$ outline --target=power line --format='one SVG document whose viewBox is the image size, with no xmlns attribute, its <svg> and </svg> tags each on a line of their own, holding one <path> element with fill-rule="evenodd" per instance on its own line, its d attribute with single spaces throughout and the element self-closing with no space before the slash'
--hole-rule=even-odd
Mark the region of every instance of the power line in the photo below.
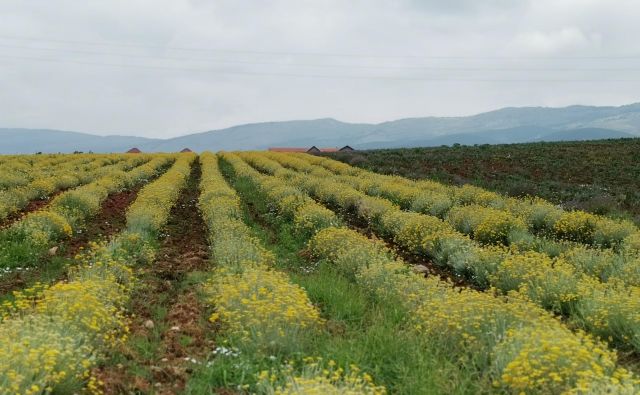
<svg viewBox="0 0 640 395">
<path fill-rule="evenodd" d="M 335 68 L 344 69 L 399 70 L 450 71 L 569 71 L 574 72 L 587 71 L 640 71 L 640 67 L 595 67 L 586 68 L 564 67 L 452 67 L 430 66 L 404 66 L 362 65 L 316 64 L 302 63 L 293 63 L 216 59 L 180 57 L 160 55 L 151 55 L 129 54 L 114 52 L 95 51 L 82 49 L 66 48 L 34 47 L 0 44 L 0 48 L 57 52 L 62 52 L 97 55 L 116 56 L 145 59 L 206 62 L 228 64 L 255 65 L 269 65 L 287 67 Z"/>
<path fill-rule="evenodd" d="M 247 49 L 211 48 L 193 47 L 182 47 L 137 43 L 111 42 L 105 41 L 101 42 L 91 41 L 71 40 L 55 39 L 35 37 L 0 35 L 2 39 L 22 41 L 37 41 L 55 43 L 80 45 L 95 46 L 106 46 L 137 47 L 181 51 L 204 52 L 215 52 L 260 55 L 293 56 L 317 56 L 334 57 L 357 58 L 380 59 L 384 58 L 391 59 L 441 59 L 464 60 L 475 60 L 508 59 L 515 60 L 519 59 L 532 60 L 538 59 L 542 60 L 547 59 L 573 59 L 577 60 L 584 59 L 618 60 L 631 59 L 640 59 L 640 54 L 618 55 L 609 56 L 601 55 L 575 56 L 513 56 L 443 55 L 406 55 L 384 54 L 364 54 L 324 52 L 275 51 L 271 51 Z"/>
<path fill-rule="evenodd" d="M 640 82 L 640 79 L 489 79 L 434 77 L 430 78 L 422 77 L 398 77 L 388 76 L 334 75 L 312 74 L 262 72 L 238 71 L 220 70 L 205 68 L 194 68 L 148 65 L 124 64 L 70 60 L 71 59 L 58 59 L 5 55 L 0 55 L 0 58 L 44 62 L 64 63 L 99 66 L 126 68 L 200 72 L 224 75 L 262 76 L 281 77 L 326 79 L 353 80 L 407 81 L 442 82 L 526 82 L 530 83 L 541 82 L 618 82 L 631 83 Z"/>
</svg>

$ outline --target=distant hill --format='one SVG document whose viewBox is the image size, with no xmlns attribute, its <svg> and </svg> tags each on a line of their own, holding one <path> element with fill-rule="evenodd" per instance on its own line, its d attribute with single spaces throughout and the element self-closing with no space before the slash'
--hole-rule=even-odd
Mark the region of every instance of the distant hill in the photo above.
<svg viewBox="0 0 640 395">
<path fill-rule="evenodd" d="M 149 139 L 140 137 L 124 136 L 100 136 L 84 133 L 42 129 L 0 129 L 0 154 L 25 153 L 46 152 L 44 153 L 59 152 L 87 151 L 102 152 L 123 152 L 133 146 L 149 144 L 154 139 Z"/>
<path fill-rule="evenodd" d="M 595 128 L 583 128 L 579 129 L 565 130 L 547 134 L 538 140 L 550 142 L 557 141 L 573 141 L 594 140 L 618 138 L 624 138 L 639 137 L 628 133 L 609 129 Z"/>
<path fill-rule="evenodd" d="M 37 129 L 0 129 L 0 154 L 46 152 L 65 152 L 82 151 L 105 152 L 122 152 L 134 146 L 146 152 L 175 151 L 188 147 L 196 151 L 211 150 L 232 150 L 265 149 L 271 146 L 317 146 L 338 147 L 348 144 L 358 149 L 451 145 L 457 143 L 465 145 L 482 144 L 515 143 L 538 141 L 582 140 L 633 137 L 640 137 L 640 103 L 616 107 L 572 106 L 561 108 L 530 107 L 516 108 L 507 108 L 466 117 L 432 117 L 404 119 L 377 124 L 347 123 L 329 118 L 324 119 L 258 123 L 235 126 L 230 128 L 197 133 L 169 139 L 155 139 L 126 136 L 98 136 L 87 133 Z"/>
</svg>

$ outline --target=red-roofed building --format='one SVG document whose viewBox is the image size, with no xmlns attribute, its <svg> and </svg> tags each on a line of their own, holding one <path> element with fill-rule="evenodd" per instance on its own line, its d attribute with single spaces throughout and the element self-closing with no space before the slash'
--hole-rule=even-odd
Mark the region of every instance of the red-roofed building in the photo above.
<svg viewBox="0 0 640 395">
<path fill-rule="evenodd" d="M 135 147 L 130 149 L 129 150 L 125 152 L 128 153 L 141 153 L 141 149 L 140 151 L 139 149 Z"/>
<path fill-rule="evenodd" d="M 188 148 L 185 148 L 180 151 L 182 153 L 188 153 L 192 152 L 192 150 Z"/>
</svg>

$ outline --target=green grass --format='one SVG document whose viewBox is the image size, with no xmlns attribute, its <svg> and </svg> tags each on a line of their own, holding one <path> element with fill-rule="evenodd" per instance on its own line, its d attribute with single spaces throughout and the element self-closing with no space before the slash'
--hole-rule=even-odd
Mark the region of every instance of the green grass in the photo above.
<svg viewBox="0 0 640 395">
<path fill-rule="evenodd" d="M 324 155 L 369 170 L 386 174 L 394 174 L 416 179 L 431 179 L 449 184 L 463 184 L 468 183 L 513 196 L 536 195 L 570 209 L 580 209 L 599 214 L 632 219 L 640 225 L 640 190 L 637 183 L 640 178 L 640 138 L 596 141 L 465 146 L 399 149 L 385 149 Z"/>
<path fill-rule="evenodd" d="M 266 203 L 247 180 L 233 179 L 231 169 L 222 163 L 222 171 L 233 180 L 233 185 L 243 199 L 246 222 L 267 248 L 275 254 L 277 267 L 288 272 L 292 281 L 304 287 L 310 299 L 321 311 L 323 318 L 327 321 L 325 331 L 320 335 L 304 336 L 295 347 L 295 351 L 278 355 L 267 355 L 249 350 L 240 349 L 237 356 L 217 356 L 209 361 L 208 365 L 196 371 L 188 384 L 187 394 L 210 393 L 219 388 L 236 388 L 255 384 L 255 376 L 262 370 L 276 369 L 285 361 L 299 361 L 306 356 L 321 357 L 326 360 L 332 359 L 342 366 L 354 364 L 374 377 L 376 384 L 385 386 L 392 393 L 404 394 L 471 393 L 486 392 L 487 387 L 473 380 L 472 375 L 462 370 L 444 355 L 437 345 L 425 337 L 418 337 L 408 325 L 408 313 L 398 305 L 374 299 L 327 264 L 311 265 L 299 252 L 305 248 L 305 240 L 295 234 L 290 223 L 267 211 Z"/>
<path fill-rule="evenodd" d="M 0 231 L 0 268 L 14 268 L 19 266 L 23 267 L 28 266 L 34 266 L 38 264 L 46 254 L 46 249 L 50 245 L 44 245 L 33 240 L 28 234 L 10 229 Z"/>
</svg>

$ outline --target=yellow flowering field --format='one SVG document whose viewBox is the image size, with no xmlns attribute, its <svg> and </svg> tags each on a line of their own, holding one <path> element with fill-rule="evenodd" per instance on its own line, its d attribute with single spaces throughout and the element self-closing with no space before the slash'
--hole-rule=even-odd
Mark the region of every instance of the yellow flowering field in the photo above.
<svg viewBox="0 0 640 395">
<path fill-rule="evenodd" d="M 129 329 L 126 307 L 136 280 L 134 269 L 136 262 L 153 260 L 154 236 L 161 228 L 184 182 L 195 155 L 180 156 L 165 174 L 141 190 L 135 202 L 142 202 L 131 207 L 127 215 L 127 229 L 107 242 L 93 245 L 90 249 L 76 257 L 76 265 L 69 269 L 67 279 L 51 284 L 36 284 L 29 288 L 14 292 L 14 299 L 3 302 L 0 318 L 0 387 L 3 393 L 30 394 L 57 393 L 75 393 L 83 389 L 92 393 L 101 393 L 101 382 L 92 375 L 92 370 L 111 350 L 115 350 L 127 340 Z M 148 168 L 142 168 L 130 174 L 122 173 L 86 186 L 86 196 L 77 191 L 79 199 L 100 199 L 100 191 L 109 188 L 122 187 L 140 177 L 149 177 L 157 167 L 175 159 L 164 155 L 150 161 Z M 140 220 L 149 216 L 148 210 L 153 210 L 155 222 Z M 60 204 L 61 209 L 66 211 L 71 207 Z"/>
<path fill-rule="evenodd" d="M 42 282 L 0 283 L 12 291 L 0 294 L 0 394 L 143 393 L 336 394 L 640 394 L 637 358 L 640 347 L 640 232 L 632 223 L 578 211 L 565 211 L 539 198 L 515 199 L 471 186 L 454 186 L 376 174 L 318 156 L 269 152 L 180 153 L 176 154 L 0 156 L 0 269 L 7 273 L 28 266 Z M 100 218 L 113 195 L 135 189 L 121 209 L 122 226 L 107 237 L 85 240 L 79 252 L 64 257 L 64 243 L 79 239 L 92 218 Z M 172 248 L 171 227 L 188 226 L 195 217 L 202 235 L 199 251 Z M 63 261 L 65 266 L 57 276 L 47 276 L 47 265 Z M 197 216 L 180 222 L 179 213 L 192 212 Z M 35 200 L 42 201 L 36 210 L 28 210 Z"/>
<path fill-rule="evenodd" d="M 505 294 L 515 292 L 546 309 L 569 317 L 576 325 L 594 333 L 624 349 L 636 349 L 638 332 L 637 315 L 633 309 L 618 308 L 616 315 L 597 313 L 611 306 L 630 306 L 635 304 L 634 293 L 639 285 L 634 274 L 640 262 L 637 251 L 625 249 L 618 251 L 589 248 L 583 245 L 571 245 L 552 254 L 523 246 L 483 244 L 456 229 L 451 223 L 435 216 L 403 210 L 392 201 L 369 195 L 340 181 L 337 177 L 326 174 L 327 169 L 322 167 L 318 175 L 293 170 L 281 165 L 292 161 L 296 167 L 300 156 L 291 161 L 288 155 L 276 153 L 240 153 L 241 157 L 258 169 L 299 187 L 323 203 L 343 211 L 348 215 L 355 214 L 367 222 L 374 232 L 390 240 L 402 250 L 433 261 L 437 265 L 453 270 L 456 275 L 467 278 L 482 288 L 494 288 Z M 612 296 L 606 303 L 599 295 L 604 292 Z M 348 165 L 336 162 L 336 168 L 343 168 Z M 500 224 L 499 216 L 492 219 Z M 319 160 L 314 157 L 310 162 Z"/>
<path fill-rule="evenodd" d="M 0 229 L 0 268 L 11 268 L 37 265 L 39 258 L 58 241 L 72 236 L 83 227 L 86 220 L 95 215 L 108 195 L 123 189 L 129 188 L 143 180 L 150 178 L 173 161 L 173 156 L 162 154 L 151 157 L 135 157 L 126 159 L 114 165 L 102 167 L 95 172 L 95 180 L 84 185 L 67 190 L 53 198 L 46 207 L 29 213 L 4 228 Z"/>
<path fill-rule="evenodd" d="M 617 391 L 633 393 L 636 389 L 637 381 L 629 371 L 619 367 L 615 351 L 611 351 L 607 344 L 578 330 L 573 331 L 554 316 L 532 302 L 526 294 L 509 292 L 507 298 L 495 290 L 484 292 L 457 289 L 451 284 L 434 277 L 423 280 L 395 257 L 392 251 L 380 241 L 372 241 L 345 227 L 319 227 L 309 242 L 310 251 L 319 259 L 330 261 L 338 270 L 377 297 L 392 300 L 402 304 L 415 313 L 412 320 L 414 328 L 419 334 L 437 338 L 440 344 L 464 364 L 471 364 L 496 390 L 517 393 L 580 393 L 597 388 L 610 388 Z M 240 156 L 267 173 L 277 173 L 276 177 L 270 178 L 250 168 L 235 155 L 225 154 L 224 159 L 233 165 L 237 173 L 253 179 L 260 189 L 289 186 L 290 196 L 299 196 L 300 191 L 290 187 L 293 177 L 267 160 L 264 167 L 259 164 L 260 154 L 242 154 Z M 336 192 L 328 202 L 352 202 L 349 197 Z M 413 228 L 405 237 L 414 239 L 419 228 Z M 388 228 L 402 230 L 404 225 L 391 222 Z M 296 202 L 305 199 L 288 200 L 286 194 L 281 194 L 280 201 Z M 523 256 L 506 253 L 498 255 L 505 259 Z M 413 242 L 419 245 L 424 237 Z M 394 206 L 385 206 L 386 211 Z M 436 226 L 440 232 L 446 230 Z"/>
</svg>

